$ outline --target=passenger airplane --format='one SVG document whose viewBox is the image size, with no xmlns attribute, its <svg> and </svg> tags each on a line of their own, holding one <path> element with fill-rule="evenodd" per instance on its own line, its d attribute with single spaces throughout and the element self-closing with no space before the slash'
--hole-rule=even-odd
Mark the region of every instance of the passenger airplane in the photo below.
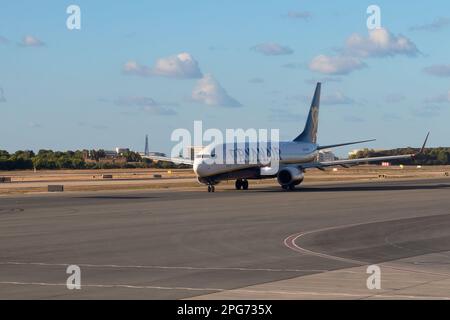
<svg viewBox="0 0 450 320">
<path fill-rule="evenodd" d="M 275 178 L 284 190 L 292 190 L 303 181 L 305 170 L 315 168 L 323 171 L 325 167 L 338 166 L 347 167 L 364 163 L 413 158 L 422 153 L 429 136 L 429 132 L 419 153 L 414 154 L 367 158 L 338 160 L 321 162 L 317 161 L 319 150 L 373 141 L 368 140 L 320 146 L 317 142 L 317 138 L 319 107 L 320 103 L 321 83 L 318 83 L 314 95 L 305 127 L 302 133 L 291 142 L 279 142 L 278 148 L 268 147 L 264 152 L 269 156 L 269 161 L 260 161 L 259 158 L 252 164 L 247 161 L 240 163 L 215 163 L 211 161 L 216 155 L 216 150 L 232 151 L 235 155 L 239 151 L 248 156 L 249 150 L 256 149 L 259 155 L 261 151 L 258 144 L 244 145 L 245 150 L 236 150 L 240 147 L 233 143 L 213 145 L 205 148 L 198 154 L 194 160 L 179 158 L 173 158 L 153 156 L 147 157 L 153 160 L 160 161 L 167 161 L 179 164 L 187 164 L 192 166 L 199 182 L 208 186 L 208 192 L 214 192 L 216 184 L 222 181 L 235 180 L 235 189 L 247 190 L 249 186 L 248 179 L 262 179 Z M 270 172 L 270 160 L 278 162 L 278 171 Z"/>
</svg>

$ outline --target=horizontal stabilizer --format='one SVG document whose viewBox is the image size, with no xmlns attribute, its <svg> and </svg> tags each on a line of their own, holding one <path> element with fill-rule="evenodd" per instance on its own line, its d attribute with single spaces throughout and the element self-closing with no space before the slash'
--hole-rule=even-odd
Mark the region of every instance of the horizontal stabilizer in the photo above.
<svg viewBox="0 0 450 320">
<path fill-rule="evenodd" d="M 150 159 L 154 161 L 169 162 L 169 163 L 180 164 L 188 165 L 192 166 L 193 164 L 193 160 L 189 159 L 181 158 L 173 158 L 158 156 L 144 156 L 141 158 L 145 158 Z"/>
</svg>

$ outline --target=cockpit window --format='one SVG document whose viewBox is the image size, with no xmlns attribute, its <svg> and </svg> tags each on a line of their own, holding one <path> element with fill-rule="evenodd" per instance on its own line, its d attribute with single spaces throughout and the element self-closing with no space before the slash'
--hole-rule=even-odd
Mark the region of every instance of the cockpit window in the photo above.
<svg viewBox="0 0 450 320">
<path fill-rule="evenodd" d="M 207 159 L 211 158 L 211 156 L 207 154 L 199 154 L 195 157 L 198 158 Z"/>
</svg>

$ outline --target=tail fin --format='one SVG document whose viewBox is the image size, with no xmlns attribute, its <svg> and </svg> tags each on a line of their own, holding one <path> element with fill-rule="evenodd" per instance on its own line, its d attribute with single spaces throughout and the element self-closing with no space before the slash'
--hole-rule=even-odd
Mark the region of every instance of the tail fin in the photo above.
<svg viewBox="0 0 450 320">
<path fill-rule="evenodd" d="M 304 130 L 298 137 L 294 139 L 294 142 L 303 142 L 316 143 L 317 141 L 318 120 L 319 112 L 320 101 L 321 87 L 321 83 L 317 83 L 317 84 L 312 102 L 307 120 Z"/>
</svg>

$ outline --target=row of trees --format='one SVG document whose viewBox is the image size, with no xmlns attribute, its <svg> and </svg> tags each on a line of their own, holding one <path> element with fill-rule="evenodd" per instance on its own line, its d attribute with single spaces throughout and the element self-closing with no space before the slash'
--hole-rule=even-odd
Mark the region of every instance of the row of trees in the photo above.
<svg viewBox="0 0 450 320">
<path fill-rule="evenodd" d="M 148 159 L 143 159 L 138 153 L 130 151 L 123 154 L 127 161 L 126 163 L 98 162 L 84 161 L 84 154 L 96 155 L 93 160 L 98 160 L 103 157 L 105 153 L 103 150 L 91 151 L 90 154 L 87 150 L 79 151 L 69 151 L 63 152 L 48 150 L 41 150 L 36 154 L 32 151 L 18 151 L 12 154 L 0 149 L 0 170 L 13 170 L 42 169 L 102 169 L 125 168 L 178 168 L 175 164 L 161 162 L 155 163 Z"/>
<path fill-rule="evenodd" d="M 397 160 L 391 161 L 392 164 L 417 165 L 450 165 L 450 148 L 445 148 L 441 147 L 439 148 L 429 148 L 425 149 L 423 154 L 418 155 L 415 159 Z M 364 149 L 357 152 L 358 153 L 350 158 L 360 158 L 371 157 L 388 156 L 404 154 L 413 154 L 419 152 L 419 149 L 409 148 L 402 148 L 390 150 L 376 151 L 372 149 Z"/>
<path fill-rule="evenodd" d="M 41 169 L 102 169 L 125 168 L 181 168 L 185 166 L 164 162 L 153 162 L 148 159 L 143 159 L 138 153 L 130 151 L 123 154 L 127 161 L 126 163 L 96 162 L 84 161 L 84 154 L 94 155 L 92 160 L 98 160 L 106 155 L 103 150 L 79 151 L 69 151 L 63 152 L 48 150 L 41 150 L 36 154 L 32 151 L 20 151 L 10 154 L 6 151 L 0 149 L 0 170 L 12 170 Z M 450 148 L 428 148 L 420 155 L 413 160 L 394 160 L 391 164 L 418 165 L 450 165 Z M 365 149 L 361 150 L 350 158 L 358 158 L 388 156 L 402 154 L 412 154 L 418 152 L 418 149 L 408 148 L 378 151 L 371 149 Z"/>
</svg>

